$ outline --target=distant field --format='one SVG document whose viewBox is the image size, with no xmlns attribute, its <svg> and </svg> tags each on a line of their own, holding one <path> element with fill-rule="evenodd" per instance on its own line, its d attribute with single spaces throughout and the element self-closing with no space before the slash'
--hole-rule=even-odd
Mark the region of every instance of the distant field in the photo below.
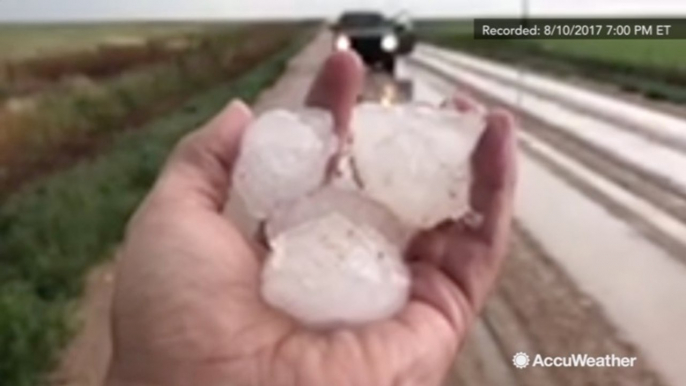
<svg viewBox="0 0 686 386">
<path fill-rule="evenodd" d="M 667 99 L 681 103 L 686 103 L 686 40 L 531 40 L 512 39 L 490 40 L 473 40 L 472 23 L 466 21 L 420 23 L 419 31 L 423 39 L 440 45 L 457 48 L 511 63 L 518 63 L 538 69 L 564 74 L 576 74 L 606 82 L 612 82 L 629 91 L 636 91 L 655 99 Z"/>
<path fill-rule="evenodd" d="M 78 51 L 94 47 L 103 42 L 115 41 L 124 42 L 146 40 L 152 38 L 202 32 L 218 25 L 210 24 L 184 22 L 180 23 L 100 24 L 95 25 L 83 24 L 60 24 L 48 25 L 26 24 L 0 24 L 0 60 L 7 59 L 18 59 L 56 53 Z"/>
<path fill-rule="evenodd" d="M 517 44 L 534 46 L 544 51 L 591 59 L 605 60 L 632 65 L 686 70 L 686 40 L 576 40 L 519 40 L 513 39 L 497 41 L 498 45 L 513 45 Z M 485 47 L 494 45 L 493 41 L 475 40 L 470 43 L 466 40 L 471 40 L 473 35 L 473 27 L 471 21 L 460 21 L 450 22 L 440 21 L 442 22 L 422 23 L 419 28 L 421 34 L 430 39 L 439 39 L 444 43 L 458 45 L 481 45 Z"/>
<path fill-rule="evenodd" d="M 190 94 L 207 88 L 256 65 L 268 55 L 289 42 L 303 31 L 304 25 L 285 23 L 264 24 L 204 26 L 207 30 L 189 37 L 168 39 L 132 46 L 110 46 L 98 44 L 99 49 L 42 57 L 9 63 L 0 63 L 0 201 L 6 192 L 57 164 L 61 156 L 67 161 L 88 152 L 94 139 L 153 116 L 184 99 Z"/>
<path fill-rule="evenodd" d="M 594 58 L 602 60 L 610 60 L 633 65 L 686 70 L 686 41 L 682 40 L 541 40 L 535 42 L 544 49 L 551 52 L 558 52 L 580 57 Z"/>
<path fill-rule="evenodd" d="M 439 21 L 433 21 L 427 20 L 418 23 L 416 27 L 417 31 L 422 35 L 427 36 L 444 36 L 448 35 L 471 36 L 473 35 L 473 22 L 469 20 Z"/>
</svg>

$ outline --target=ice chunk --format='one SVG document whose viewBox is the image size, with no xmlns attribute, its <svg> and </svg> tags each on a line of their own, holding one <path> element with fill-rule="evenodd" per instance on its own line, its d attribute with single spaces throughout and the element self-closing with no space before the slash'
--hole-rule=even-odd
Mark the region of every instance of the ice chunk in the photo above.
<svg viewBox="0 0 686 386">
<path fill-rule="evenodd" d="M 234 172 L 233 181 L 234 192 L 246 206 L 250 215 L 257 219 L 264 219 L 280 204 L 293 200 L 314 190 L 323 183 L 328 162 L 337 149 L 337 138 L 333 132 L 333 123 L 331 115 L 323 110 L 313 109 L 304 109 L 297 112 L 278 110 L 266 113 L 258 118 L 246 131 Z"/>
<path fill-rule="evenodd" d="M 469 210 L 470 157 L 485 126 L 484 116 L 419 105 L 386 106 L 367 104 L 355 108 L 352 126 L 352 142 L 344 154 L 336 154 L 340 149 L 330 115 L 320 110 L 276 111 L 262 116 L 248 129 L 235 171 L 234 186 L 238 194 L 234 203 L 243 201 L 249 215 L 266 224 L 264 231 L 270 249 L 262 274 L 262 295 L 269 304 L 308 324 L 320 325 L 356 324 L 386 318 L 398 312 L 406 303 L 410 286 L 410 275 L 403 261 L 403 253 L 409 240 L 417 230 L 430 227 L 448 218 L 458 218 Z M 332 159 L 340 160 L 340 178 L 328 180 L 325 175 Z"/>
<path fill-rule="evenodd" d="M 384 236 L 387 240 L 400 249 L 404 249 L 411 236 L 412 230 L 405 226 L 397 216 L 391 212 L 383 205 L 367 197 L 360 192 L 338 187 L 325 187 L 275 211 L 270 218 L 266 227 L 266 234 L 268 239 L 273 240 L 290 229 L 334 212 L 346 218 L 352 223 L 369 226 Z"/>
<path fill-rule="evenodd" d="M 485 127 L 485 119 L 481 114 L 473 113 L 466 114 L 451 110 L 434 108 L 415 104 L 387 107 L 375 104 L 365 104 L 356 108 L 352 125 L 353 135 L 352 156 L 356 173 L 363 190 L 372 197 L 386 205 L 403 220 L 417 228 L 429 228 L 448 218 L 459 218 L 469 210 L 468 197 L 471 176 L 470 157 Z"/>
<path fill-rule="evenodd" d="M 267 302 L 308 324 L 325 326 L 363 323 L 389 317 L 398 312 L 406 303 L 410 284 L 409 272 L 402 259 L 402 250 L 399 243 L 404 243 L 403 230 L 397 219 L 382 206 L 356 193 L 333 189 L 328 189 L 303 200 L 297 205 L 288 208 L 278 216 L 268 232 L 273 238 L 271 242 L 271 252 L 263 272 L 262 293 Z"/>
</svg>

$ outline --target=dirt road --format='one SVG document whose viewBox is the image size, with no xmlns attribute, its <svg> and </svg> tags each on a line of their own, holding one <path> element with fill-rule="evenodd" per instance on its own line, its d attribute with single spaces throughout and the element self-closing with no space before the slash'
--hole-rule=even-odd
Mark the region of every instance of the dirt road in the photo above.
<svg viewBox="0 0 686 386">
<path fill-rule="evenodd" d="M 671 161 L 686 162 L 686 156 L 676 145 L 665 143 L 664 138 L 681 134 L 653 127 L 625 112 L 619 119 L 600 115 L 593 108 L 571 107 L 571 102 L 535 88 L 540 84 L 514 84 L 505 72 L 487 71 L 487 64 L 474 69 L 439 52 L 424 51 L 400 67 L 400 76 L 413 83 L 415 100 L 437 103 L 458 87 L 472 90 L 485 104 L 518 106 L 522 120 L 522 165 L 515 241 L 498 287 L 458 358 L 446 385 L 512 386 L 651 385 L 679 386 L 686 382 L 686 372 L 680 364 L 686 337 L 678 330 L 686 324 L 686 270 L 684 263 L 686 240 L 686 197 L 679 178 L 667 172 Z M 75 386 L 96 386 L 102 378 L 109 353 L 107 317 L 113 277 L 110 264 L 93 272 L 82 308 L 84 327 L 66 352 L 62 366 L 55 376 L 55 384 Z M 293 59 L 282 79 L 260 97 L 256 110 L 300 106 L 316 71 L 331 48 L 327 36 L 320 36 Z M 637 358 L 633 367 L 554 367 L 532 366 L 519 370 L 512 363 L 514 353 L 527 353 L 533 362 L 536 355 L 559 357 L 580 354 Z M 686 124 L 680 117 L 669 117 L 673 122 Z M 641 150 L 654 149 L 651 157 Z"/>
</svg>

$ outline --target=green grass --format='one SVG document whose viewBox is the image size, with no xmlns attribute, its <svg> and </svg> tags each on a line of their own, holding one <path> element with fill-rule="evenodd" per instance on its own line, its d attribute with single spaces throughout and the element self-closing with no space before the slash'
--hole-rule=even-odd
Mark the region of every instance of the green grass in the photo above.
<svg viewBox="0 0 686 386">
<path fill-rule="evenodd" d="M 424 39 L 437 44 L 469 51 L 511 64 L 521 64 L 542 71 L 547 71 L 562 75 L 578 75 L 599 81 L 613 83 L 628 91 L 638 92 L 650 98 L 669 100 L 678 103 L 686 103 L 686 40 L 647 40 L 643 39 L 627 40 L 527 40 L 511 39 L 489 40 L 474 40 L 471 25 L 462 21 L 427 23 L 420 25 L 419 32 Z"/>
<path fill-rule="evenodd" d="M 595 59 L 605 61 L 610 61 L 630 65 L 673 70 L 686 70 L 686 40 L 649 40 L 641 39 L 639 40 L 540 40 L 535 42 L 543 49 L 549 52 L 566 54 L 570 56 Z"/>
<path fill-rule="evenodd" d="M 418 23 L 416 27 L 417 33 L 422 36 L 427 37 L 458 36 L 473 36 L 473 21 L 468 19 L 460 20 L 456 19 L 447 21 L 446 20 L 438 21 L 425 20 Z"/>
<path fill-rule="evenodd" d="M 92 24 L 0 24 L 0 60 L 7 59 L 21 59 L 49 54 L 78 51 L 93 48 L 102 43 L 109 42 L 143 42 L 148 39 L 200 33 L 220 25 L 220 24 L 182 22 L 176 23 L 114 23 Z"/>
<path fill-rule="evenodd" d="M 601 60 L 630 65 L 667 69 L 677 69 L 686 70 L 686 40 L 656 40 L 642 39 L 620 40 L 582 39 L 570 40 L 560 39 L 516 40 L 512 39 L 499 41 L 517 44 L 531 44 L 544 51 L 583 58 Z M 491 42 L 482 40 L 478 41 L 473 41 L 473 22 L 464 20 L 450 22 L 446 21 L 420 23 L 418 27 L 419 33 L 429 40 L 440 39 L 443 43 L 463 44 L 465 40 L 472 40 L 474 45 L 484 45 L 488 46 Z"/>
<path fill-rule="evenodd" d="M 108 153 L 26 188 L 10 197 L 0 208 L 0 385 L 29 386 L 45 384 L 47 374 L 54 365 L 60 349 L 67 341 L 75 326 L 71 317 L 74 301 L 81 293 L 84 277 L 91 267 L 106 258 L 121 239 L 125 223 L 153 182 L 164 159 L 179 138 L 203 123 L 231 99 L 237 97 L 250 101 L 282 72 L 287 59 L 299 45 L 295 44 L 232 83 L 219 86 L 211 91 L 194 98 L 178 111 L 154 122 L 137 131 L 119 135 Z"/>
</svg>

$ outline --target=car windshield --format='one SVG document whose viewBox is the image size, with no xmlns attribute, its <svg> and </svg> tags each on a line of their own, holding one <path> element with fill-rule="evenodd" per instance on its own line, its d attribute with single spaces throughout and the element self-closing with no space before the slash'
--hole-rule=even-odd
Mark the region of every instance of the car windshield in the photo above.
<svg viewBox="0 0 686 386">
<path fill-rule="evenodd" d="M 342 16 L 339 22 L 339 25 L 345 27 L 360 27 L 375 26 L 380 25 L 385 23 L 385 19 L 382 15 L 373 13 L 356 13 L 354 14 L 347 14 Z"/>
</svg>

